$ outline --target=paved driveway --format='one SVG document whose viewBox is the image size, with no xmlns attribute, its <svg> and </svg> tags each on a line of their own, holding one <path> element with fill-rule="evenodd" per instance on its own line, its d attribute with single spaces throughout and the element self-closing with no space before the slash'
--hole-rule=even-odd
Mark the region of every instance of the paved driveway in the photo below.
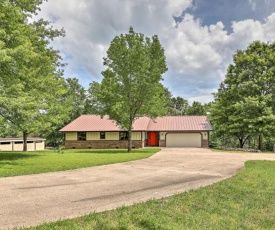
<svg viewBox="0 0 275 230">
<path fill-rule="evenodd" d="M 245 161 L 251 159 L 260 159 L 275 160 L 275 155 L 259 154 L 247 154 L 223 153 L 213 152 L 207 149 L 195 148 L 163 148 L 160 152 L 147 159 L 130 162 L 104 166 L 53 173 L 5 178 L 0 178 L 0 229 L 10 228 L 16 226 L 23 226 L 36 225 L 45 222 L 83 215 L 91 212 L 112 209 L 119 206 L 128 205 L 153 198 L 159 198 L 165 196 L 211 184 L 234 175 L 239 170 L 242 168 Z"/>
</svg>

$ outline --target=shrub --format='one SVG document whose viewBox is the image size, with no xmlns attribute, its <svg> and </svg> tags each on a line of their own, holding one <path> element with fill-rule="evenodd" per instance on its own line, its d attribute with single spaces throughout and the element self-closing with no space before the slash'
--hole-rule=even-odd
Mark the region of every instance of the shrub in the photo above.
<svg viewBox="0 0 275 230">
<path fill-rule="evenodd" d="M 239 151 L 250 152 L 254 152 L 261 153 L 261 151 L 257 149 L 245 148 L 231 148 L 221 147 L 217 149 L 228 151 Z"/>
</svg>

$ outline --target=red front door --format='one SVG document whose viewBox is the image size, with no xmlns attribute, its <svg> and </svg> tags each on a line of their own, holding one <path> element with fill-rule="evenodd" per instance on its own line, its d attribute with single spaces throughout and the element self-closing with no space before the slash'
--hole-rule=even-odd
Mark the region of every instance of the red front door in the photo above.
<svg viewBox="0 0 275 230">
<path fill-rule="evenodd" d="M 148 146 L 157 146 L 159 145 L 158 140 L 158 133 L 156 132 L 148 132 Z"/>
</svg>

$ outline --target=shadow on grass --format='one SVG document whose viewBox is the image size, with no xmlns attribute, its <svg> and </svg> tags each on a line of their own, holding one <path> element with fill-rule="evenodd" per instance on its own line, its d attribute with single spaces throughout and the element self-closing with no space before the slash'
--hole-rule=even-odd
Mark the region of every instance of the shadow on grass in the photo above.
<svg viewBox="0 0 275 230">
<path fill-rule="evenodd" d="M 30 158 L 41 156 L 41 155 L 32 154 L 24 153 L 7 152 L 0 152 L 0 164 L 2 161 L 13 161 L 21 159 Z M 6 165 L 7 162 L 5 162 Z"/>
</svg>

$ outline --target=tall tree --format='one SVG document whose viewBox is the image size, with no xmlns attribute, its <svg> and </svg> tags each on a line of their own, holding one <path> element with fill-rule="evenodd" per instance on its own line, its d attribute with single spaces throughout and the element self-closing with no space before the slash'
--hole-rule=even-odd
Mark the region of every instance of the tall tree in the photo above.
<svg viewBox="0 0 275 230">
<path fill-rule="evenodd" d="M 89 86 L 89 87 L 86 93 L 86 99 L 84 107 L 84 113 L 87 114 L 99 114 L 101 109 L 101 105 L 99 100 L 98 97 L 100 88 L 100 84 L 99 83 L 94 81 L 95 82 L 90 83 Z"/>
<path fill-rule="evenodd" d="M 66 84 L 67 92 L 64 98 L 64 101 L 66 101 L 67 106 L 72 109 L 67 109 L 68 114 L 67 119 L 64 118 L 63 120 L 56 129 L 50 130 L 46 130 L 42 134 L 47 140 L 47 145 L 54 147 L 58 146 L 62 143 L 64 138 L 63 134 L 59 131 L 64 125 L 80 116 L 81 114 L 85 113 L 85 109 L 87 97 L 87 93 L 83 86 L 80 84 L 78 79 L 76 78 L 66 78 Z"/>
<path fill-rule="evenodd" d="M 100 115 L 108 114 L 111 118 L 115 120 L 120 127 L 128 131 L 128 151 L 130 152 L 132 148 L 132 138 L 131 138 L 133 122 L 140 116 L 148 116 L 154 118 L 165 114 L 167 110 L 166 101 L 165 90 L 161 82 L 163 73 L 167 71 L 166 59 L 164 54 L 164 50 L 161 45 L 158 36 L 154 35 L 151 39 L 140 33 L 136 33 L 131 26 L 129 32 L 130 33 L 117 36 L 113 39 L 107 52 L 107 58 L 104 58 L 104 64 L 108 68 L 101 73 L 104 77 L 100 85 L 97 86 L 97 97 L 101 104 Z"/>
<path fill-rule="evenodd" d="M 37 21 L 30 22 L 31 15 L 36 14 L 39 6 L 44 0 L 29 0 L 31 1 L 16 0 L 12 1 L 0 0 L 0 68 L 1 72 L 0 77 L 0 115 L 7 121 L 11 123 L 22 132 L 24 141 L 24 151 L 27 151 L 27 137 L 29 133 L 41 130 L 49 130 L 57 127 L 67 115 L 69 107 L 65 104 L 66 86 L 62 74 L 61 66 L 62 68 L 61 58 L 59 52 L 50 47 L 50 43 L 55 37 L 64 36 L 64 30 L 54 30 L 48 22 L 41 19 Z"/>
<path fill-rule="evenodd" d="M 80 116 L 84 111 L 87 97 L 86 92 L 84 88 L 79 82 L 77 78 L 67 78 L 66 80 L 68 91 L 67 90 L 68 103 L 70 103 L 72 108 L 73 108 L 70 113 L 70 120 L 73 120 Z"/>
<path fill-rule="evenodd" d="M 234 64 L 231 64 L 228 68 L 226 77 L 219 90 L 216 95 L 211 114 L 214 126 L 233 135 L 237 135 L 240 140 L 241 135 L 244 139 L 240 143 L 240 147 L 248 136 L 253 136 L 257 135 L 259 138 L 259 149 L 263 150 L 263 135 L 269 135 L 274 129 L 275 115 L 274 117 L 275 108 L 275 43 L 267 43 L 256 41 L 249 45 L 246 50 L 238 50 L 233 58 Z"/>
</svg>

